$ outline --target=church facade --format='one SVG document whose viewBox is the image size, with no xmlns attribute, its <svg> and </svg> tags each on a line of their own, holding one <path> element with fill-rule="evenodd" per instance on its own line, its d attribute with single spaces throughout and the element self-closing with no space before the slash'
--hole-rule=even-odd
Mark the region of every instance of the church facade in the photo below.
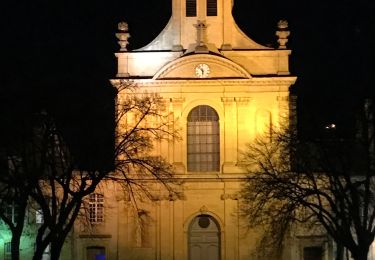
<svg viewBox="0 0 375 260">
<path fill-rule="evenodd" d="M 71 250 L 76 259 L 167 259 L 190 260 L 210 259 L 214 260 L 259 259 L 255 249 L 261 235 L 261 230 L 249 230 L 240 215 L 241 201 L 238 194 L 246 174 L 241 156 L 247 145 L 259 135 L 279 126 L 290 115 L 289 89 L 297 79 L 289 72 L 289 58 L 291 51 L 286 46 L 289 33 L 286 21 L 280 21 L 276 34 L 278 38 L 278 48 L 271 48 L 258 44 L 242 32 L 236 24 L 231 12 L 233 0 L 172 0 L 172 17 L 160 35 L 145 47 L 131 51 L 127 51 L 128 28 L 126 23 L 120 23 L 117 35 L 121 49 L 116 54 L 118 65 L 117 76 L 110 81 L 114 87 L 119 87 L 124 80 L 136 84 L 136 93 L 155 93 L 163 99 L 166 111 L 170 116 L 174 130 L 178 130 L 181 138 L 156 143 L 154 154 L 162 156 L 173 166 L 175 176 L 179 181 L 178 196 L 169 196 L 161 187 L 154 200 L 139 200 L 137 211 L 131 206 L 131 202 L 123 197 L 121 189 L 117 184 L 106 184 L 90 197 L 90 220 L 96 224 L 89 232 L 83 225 L 77 224 L 72 235 L 74 241 Z M 331 259 L 332 255 L 325 235 L 305 238 L 303 234 L 297 235 L 287 243 L 283 258 L 291 260 L 312 259 Z M 119 92 L 119 100 L 126 98 L 126 93 Z M 307 258 L 316 256 L 324 252 L 319 258 Z"/>
</svg>

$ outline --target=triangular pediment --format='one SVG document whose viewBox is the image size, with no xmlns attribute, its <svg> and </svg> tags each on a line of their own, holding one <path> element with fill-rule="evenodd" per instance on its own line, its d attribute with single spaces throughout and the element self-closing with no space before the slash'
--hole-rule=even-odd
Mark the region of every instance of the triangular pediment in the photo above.
<svg viewBox="0 0 375 260">
<path fill-rule="evenodd" d="M 244 68 L 230 60 L 226 58 L 222 57 L 218 55 L 208 54 L 191 54 L 193 55 L 184 56 L 173 61 L 167 64 L 158 71 L 153 78 L 156 79 L 209 79 L 232 78 L 251 78 L 251 76 Z"/>
</svg>

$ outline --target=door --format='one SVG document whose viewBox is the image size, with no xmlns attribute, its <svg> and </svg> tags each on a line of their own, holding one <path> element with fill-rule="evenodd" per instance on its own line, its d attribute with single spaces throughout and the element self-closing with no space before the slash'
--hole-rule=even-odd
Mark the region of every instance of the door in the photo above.
<svg viewBox="0 0 375 260">
<path fill-rule="evenodd" d="M 189 237 L 188 241 L 189 253 L 189 260 L 220 260 L 220 229 L 218 225 L 216 220 L 212 217 L 208 215 L 200 215 L 193 219 L 189 227 Z"/>
<path fill-rule="evenodd" d="M 105 254 L 105 247 L 97 246 L 91 246 L 86 248 L 87 258 L 87 260 L 104 260 L 106 259 Z"/>
</svg>

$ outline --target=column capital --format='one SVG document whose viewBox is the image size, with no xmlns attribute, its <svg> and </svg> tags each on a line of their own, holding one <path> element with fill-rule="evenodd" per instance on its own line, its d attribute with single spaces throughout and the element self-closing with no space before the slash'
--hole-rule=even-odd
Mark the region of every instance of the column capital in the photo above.
<svg viewBox="0 0 375 260">
<path fill-rule="evenodd" d="M 227 199 L 234 200 L 238 200 L 239 198 L 239 194 L 230 194 L 226 193 L 221 195 L 221 200 L 229 200 Z"/>
<path fill-rule="evenodd" d="M 233 97 L 222 97 L 221 100 L 224 104 L 225 105 L 229 105 L 234 103 L 235 102 L 235 98 Z"/>
<path fill-rule="evenodd" d="M 253 99 L 250 97 L 236 97 L 235 100 L 238 105 L 245 105 L 249 104 L 249 102 Z"/>
</svg>

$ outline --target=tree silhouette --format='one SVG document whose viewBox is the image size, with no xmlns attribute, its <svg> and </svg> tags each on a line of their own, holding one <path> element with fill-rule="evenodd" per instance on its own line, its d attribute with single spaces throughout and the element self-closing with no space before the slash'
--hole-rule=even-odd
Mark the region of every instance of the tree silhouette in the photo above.
<svg viewBox="0 0 375 260">
<path fill-rule="evenodd" d="M 177 133 L 172 131 L 170 126 L 171 122 L 169 115 L 165 113 L 162 99 L 154 94 L 135 94 L 137 87 L 130 81 L 121 81 L 117 87 L 121 95 L 116 104 L 115 129 L 115 143 L 112 151 L 113 167 L 101 167 L 94 163 L 86 167 L 82 166 L 71 151 L 62 133 L 51 116 L 47 114 L 41 114 L 37 125 L 29 128 L 34 130 L 31 134 L 36 148 L 24 155 L 24 162 L 28 162 L 31 157 L 37 166 L 32 168 L 37 174 L 27 176 L 31 170 L 22 170 L 23 177 L 18 179 L 20 185 L 12 186 L 13 194 L 22 195 L 23 201 L 27 205 L 31 205 L 42 217 L 43 221 L 37 227 L 37 232 L 35 240 L 35 251 L 33 259 L 41 259 L 46 249 L 50 248 L 51 259 L 59 259 L 63 245 L 77 218 L 84 214 L 85 199 L 94 192 L 100 183 L 107 181 L 116 181 L 136 200 L 137 194 L 142 193 L 151 195 L 144 180 L 160 183 L 170 192 L 172 192 L 173 177 L 172 167 L 159 156 L 152 156 L 151 152 L 155 141 L 167 138 L 177 138 Z M 22 232 L 24 216 L 19 215 L 16 225 L 20 225 L 20 232 Z M 10 184 L 11 181 L 4 182 L 10 174 L 3 172 L 5 177 L 3 183 Z M 12 196 L 12 203 L 19 203 L 16 196 Z M 88 162 L 96 160 L 87 156 Z M 16 255 L 19 252 L 14 252 L 14 259 L 18 259 Z M 14 247 L 15 251 L 19 251 L 19 247 Z M 22 188 L 27 184 L 29 189 Z"/>
<path fill-rule="evenodd" d="M 246 155 L 249 174 L 245 185 L 242 190 L 242 197 L 244 201 L 243 214 L 248 220 L 251 226 L 264 226 L 266 230 L 259 246 L 263 249 L 273 248 L 275 252 L 281 253 L 283 242 L 293 229 L 301 229 L 310 230 L 318 227 L 324 230 L 336 243 L 339 249 L 343 247 L 349 251 L 354 259 L 359 260 L 367 259 L 369 248 L 374 240 L 375 230 L 375 185 L 374 150 L 374 132 L 371 102 L 368 102 L 365 109 L 365 115 L 362 119 L 362 132 L 361 137 L 354 140 L 344 140 L 338 139 L 307 141 L 298 140 L 295 130 L 287 128 L 278 132 L 274 132 L 270 142 L 270 137 L 257 139 L 254 143 L 249 145 Z M 340 253 L 336 258 L 340 259 Z"/>
</svg>

